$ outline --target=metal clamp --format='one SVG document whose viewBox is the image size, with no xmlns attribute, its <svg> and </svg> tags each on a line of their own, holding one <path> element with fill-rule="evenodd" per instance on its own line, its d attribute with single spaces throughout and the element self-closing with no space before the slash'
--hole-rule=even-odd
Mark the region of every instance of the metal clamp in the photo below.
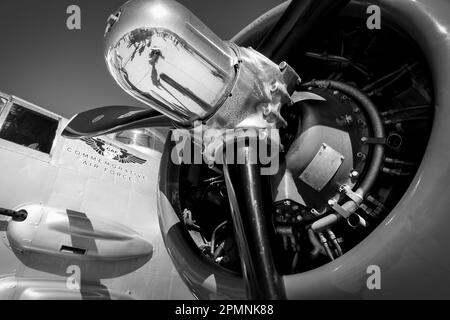
<svg viewBox="0 0 450 320">
<path fill-rule="evenodd" d="M 334 199 L 332 199 L 328 201 L 328 203 L 333 210 L 334 210 L 340 215 L 344 218 L 346 219 L 351 216 L 352 213 L 347 210 L 338 204 L 338 202 Z"/>
<path fill-rule="evenodd" d="M 340 186 L 340 190 L 345 193 L 348 198 L 349 198 L 359 206 L 363 201 L 363 199 L 361 195 L 353 191 L 350 187 L 350 186 L 344 184 Z"/>
</svg>

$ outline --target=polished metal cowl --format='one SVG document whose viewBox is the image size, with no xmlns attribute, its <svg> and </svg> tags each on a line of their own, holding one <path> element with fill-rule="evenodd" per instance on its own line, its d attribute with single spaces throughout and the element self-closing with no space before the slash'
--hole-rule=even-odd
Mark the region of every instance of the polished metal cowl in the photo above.
<svg viewBox="0 0 450 320">
<path fill-rule="evenodd" d="M 148 0 L 128 1 L 114 14 L 109 18 L 105 35 L 106 41 L 105 56 L 109 71 L 122 89 L 132 96 L 171 118 L 177 122 L 186 123 L 205 118 L 216 110 L 226 100 L 232 88 L 236 74 L 235 67 L 237 60 L 235 52 L 231 49 L 230 44 L 223 41 L 209 29 L 185 7 L 174 1 Z"/>
</svg>

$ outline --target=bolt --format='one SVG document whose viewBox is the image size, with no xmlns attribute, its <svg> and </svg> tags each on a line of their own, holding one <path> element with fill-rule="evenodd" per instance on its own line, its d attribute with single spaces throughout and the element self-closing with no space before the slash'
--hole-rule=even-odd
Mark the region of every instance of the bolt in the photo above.
<svg viewBox="0 0 450 320">
<path fill-rule="evenodd" d="M 274 81 L 270 88 L 271 91 L 273 92 L 277 91 L 278 87 L 277 83 L 278 82 Z"/>
<path fill-rule="evenodd" d="M 346 114 L 344 117 L 344 118 L 348 125 L 351 125 L 353 121 L 353 119 L 351 115 Z"/>
<path fill-rule="evenodd" d="M 267 130 L 263 130 L 259 131 L 259 138 L 260 140 L 264 140 L 266 139 L 268 135 Z"/>
<path fill-rule="evenodd" d="M 287 63 L 284 61 L 280 63 L 279 66 L 280 71 L 284 71 L 287 67 Z"/>
<path fill-rule="evenodd" d="M 357 178 L 359 176 L 359 172 L 355 170 L 352 170 L 350 173 L 350 177 L 353 178 Z"/>
</svg>

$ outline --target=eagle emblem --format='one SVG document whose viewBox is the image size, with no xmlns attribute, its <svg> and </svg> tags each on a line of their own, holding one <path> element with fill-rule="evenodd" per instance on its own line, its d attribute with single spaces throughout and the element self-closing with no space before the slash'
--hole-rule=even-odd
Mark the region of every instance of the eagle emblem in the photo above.
<svg viewBox="0 0 450 320">
<path fill-rule="evenodd" d="M 117 147 L 99 138 L 83 138 L 81 140 L 91 147 L 94 151 L 103 156 L 107 157 L 120 163 L 132 163 L 143 164 L 148 161 L 134 155 L 130 153 L 125 149 Z"/>
</svg>

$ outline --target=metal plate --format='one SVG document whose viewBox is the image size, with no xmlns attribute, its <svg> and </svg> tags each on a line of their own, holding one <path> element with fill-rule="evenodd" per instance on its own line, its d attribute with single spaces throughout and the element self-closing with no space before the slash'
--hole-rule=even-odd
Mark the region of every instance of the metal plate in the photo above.
<svg viewBox="0 0 450 320">
<path fill-rule="evenodd" d="M 320 191 L 326 186 L 336 173 L 342 164 L 344 160 L 344 156 L 326 144 L 325 143 L 321 145 L 319 150 L 311 162 L 302 173 L 299 177 L 302 181 L 317 191 Z"/>
</svg>

